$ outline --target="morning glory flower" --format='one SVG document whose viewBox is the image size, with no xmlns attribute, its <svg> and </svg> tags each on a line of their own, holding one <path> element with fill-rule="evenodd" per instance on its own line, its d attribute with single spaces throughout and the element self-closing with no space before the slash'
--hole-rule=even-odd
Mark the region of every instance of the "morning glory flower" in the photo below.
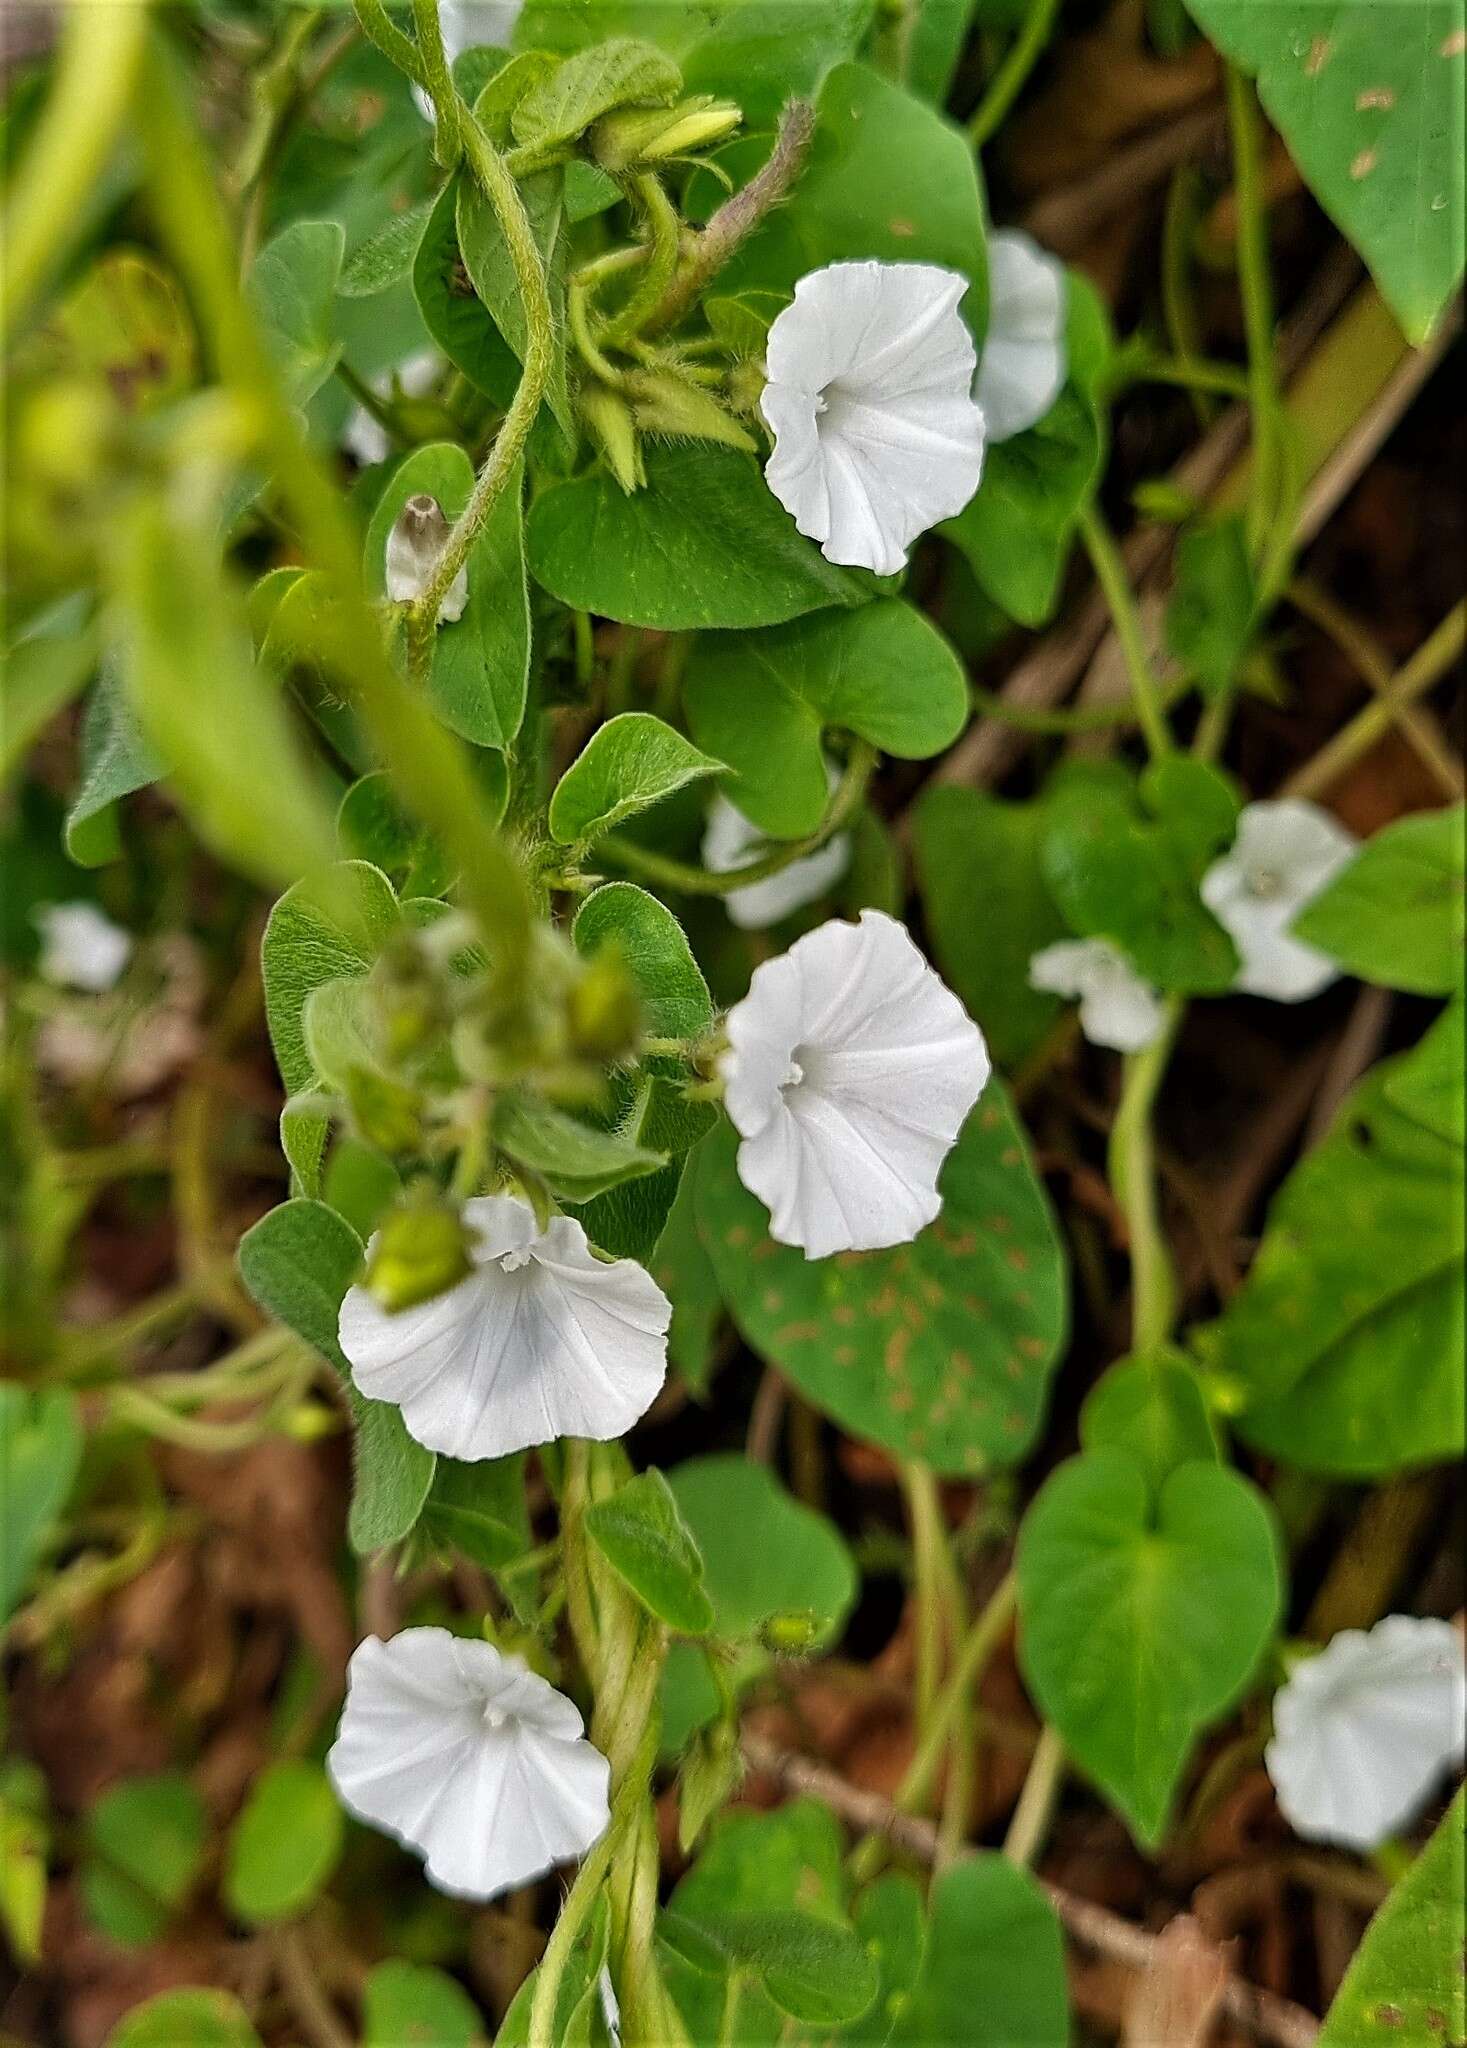
<svg viewBox="0 0 1467 2048">
<path fill-rule="evenodd" d="M 362 1641 L 351 1658 L 342 1721 L 325 1763 L 347 1810 L 424 1857 L 430 1883 L 451 1896 L 483 1901 L 514 1889 L 587 1852 L 609 1824 L 609 1761 L 584 1738 L 582 1717 L 572 1701 L 514 1657 L 483 1641 L 457 1637 L 441 1627 L 420 1627 Z"/>
<path fill-rule="evenodd" d="M 962 275 L 930 264 L 865 261 L 834 263 L 799 279 L 793 300 L 769 329 L 762 411 L 776 442 L 764 476 L 800 532 L 819 542 L 826 559 L 888 576 L 904 566 L 909 545 L 926 530 L 962 510 L 979 486 L 984 446 L 984 420 L 971 395 L 976 351 L 958 309 L 968 285 Z"/>
<path fill-rule="evenodd" d="M 436 349 L 429 348 L 414 353 L 394 373 L 385 372 L 371 380 L 371 390 L 384 400 L 390 400 L 396 391 L 406 398 L 421 398 L 431 389 L 443 366 L 443 358 Z M 392 452 L 392 443 L 386 429 L 364 406 L 358 406 L 349 418 L 342 434 L 342 446 L 362 468 L 386 461 Z"/>
<path fill-rule="evenodd" d="M 1064 384 L 1067 366 L 1066 334 L 1067 280 L 1064 267 L 1023 232 L 1007 231 L 992 235 L 988 245 L 990 289 L 989 321 L 975 391 L 990 442 L 1002 442 L 1030 428 L 1048 413 Z"/>
<path fill-rule="evenodd" d="M 468 1200 L 462 1211 L 475 1269 L 447 1292 L 391 1313 L 360 1285 L 350 1288 L 340 1309 L 339 1340 L 361 1394 L 398 1405 L 409 1433 L 427 1448 L 464 1461 L 492 1459 L 563 1436 L 608 1441 L 623 1435 L 650 1405 L 665 1380 L 670 1302 L 645 1270 L 631 1260 L 603 1261 L 594 1255 L 579 1222 L 555 1215 L 542 1233 L 529 1203 L 500 1194 Z"/>
<path fill-rule="evenodd" d="M 54 985 L 96 994 L 114 987 L 133 952 L 132 936 L 112 922 L 96 905 L 82 900 L 73 903 L 40 906 L 33 915 L 42 942 L 38 970 L 42 978 Z"/>
<path fill-rule="evenodd" d="M 445 54 L 450 67 L 466 49 L 485 45 L 507 49 L 523 5 L 523 0 L 439 0 L 439 20 Z M 435 119 L 432 103 L 421 87 L 413 86 L 413 97 L 425 119 L 431 121 Z"/>
<path fill-rule="evenodd" d="M 1289 926 L 1353 858 L 1358 842 L 1332 815 L 1302 798 L 1252 802 L 1242 810 L 1232 850 L 1209 868 L 1201 883 L 1201 897 L 1233 939 L 1242 963 L 1234 986 L 1242 992 L 1285 1002 L 1297 1002 L 1315 996 L 1339 977 L 1339 968 L 1328 956 L 1291 935 Z"/>
<path fill-rule="evenodd" d="M 388 598 L 395 603 L 413 603 L 424 594 L 449 537 L 450 527 L 436 499 L 424 492 L 408 498 L 388 535 L 385 553 L 385 585 Z M 458 622 L 469 600 L 467 561 L 459 569 L 440 603 L 436 625 Z"/>
<path fill-rule="evenodd" d="M 796 910 L 825 896 L 847 870 L 851 858 L 850 836 L 842 832 L 812 854 L 796 860 L 765 879 L 734 890 L 722 899 L 729 916 L 743 930 L 761 930 L 772 926 Z M 716 793 L 710 806 L 701 849 L 703 865 L 714 873 L 735 871 L 775 850 L 780 842 L 769 840 L 727 797 Z M 827 763 L 829 785 L 833 787 L 838 777 Z"/>
<path fill-rule="evenodd" d="M 740 1179 L 770 1209 L 770 1236 L 803 1249 L 808 1259 L 908 1242 L 939 1214 L 938 1171 L 992 1071 L 982 1034 L 897 921 L 868 909 L 855 924 L 832 919 L 801 938 L 783 955 L 756 968 L 747 994 L 726 1017 L 727 1048 L 719 1061 L 728 1112 L 742 1139 L 736 1159 Z"/>
<path fill-rule="evenodd" d="M 1100 937 L 1056 942 L 1030 958 L 1028 977 L 1031 988 L 1080 1001 L 1079 1017 L 1082 1034 L 1093 1044 L 1126 1053 L 1139 1053 L 1154 1042 L 1164 1023 L 1164 1010 L 1156 991 L 1146 983 L 1119 949 Z"/>
<path fill-rule="evenodd" d="M 1368 1631 L 1348 1630 L 1335 1635 L 1325 1650 L 1300 1662 L 1273 1701 L 1274 1736 L 1264 1755 L 1281 1811 L 1299 1836 L 1359 1850 L 1370 1850 L 1409 1823 L 1442 1777 L 1463 1761 L 1467 1679 L 1462 1636 L 1450 1622 L 1392 1614 Z"/>
</svg>

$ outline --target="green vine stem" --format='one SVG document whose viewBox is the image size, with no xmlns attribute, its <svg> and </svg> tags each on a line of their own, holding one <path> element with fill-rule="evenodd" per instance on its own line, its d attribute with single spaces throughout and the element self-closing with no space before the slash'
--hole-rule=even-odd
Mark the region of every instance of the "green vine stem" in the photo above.
<svg viewBox="0 0 1467 2048">
<path fill-rule="evenodd" d="M 1030 1868 L 1040 1851 L 1051 1821 L 1062 1781 L 1065 1758 L 1062 1741 L 1052 1726 L 1046 1724 L 1042 1730 L 1004 1844 L 1003 1853 L 1010 1862 L 1021 1868 Z"/>
<path fill-rule="evenodd" d="M 968 134 L 975 148 L 982 148 L 996 131 L 1016 99 L 1048 41 L 1059 9 L 1059 0 L 1030 0 L 1029 9 L 1021 29 L 990 83 L 969 123 Z"/>
<path fill-rule="evenodd" d="M 681 222 L 659 178 L 648 171 L 633 176 L 630 186 L 646 221 L 648 232 L 648 255 L 634 292 L 598 337 L 603 344 L 617 345 L 639 334 L 658 306 L 674 277 L 681 248 Z"/>
<path fill-rule="evenodd" d="M 761 858 L 732 870 L 715 872 L 684 862 L 629 841 L 606 839 L 596 848 L 597 860 L 691 895 L 724 896 L 740 888 L 766 879 L 820 849 L 850 821 L 863 799 L 877 760 L 875 750 L 865 741 L 853 742 L 845 769 L 819 827 L 804 838 L 783 843 Z"/>
<path fill-rule="evenodd" d="M 1078 527 L 1110 610 L 1127 669 L 1138 718 L 1153 760 L 1164 760 L 1174 749 L 1165 717 L 1159 687 L 1152 672 L 1139 613 L 1121 554 L 1097 507 L 1089 503 L 1079 512 Z"/>
<path fill-rule="evenodd" d="M 1152 1113 L 1184 1011 L 1181 1001 L 1171 998 L 1161 1031 L 1150 1047 L 1125 1059 L 1121 1097 L 1110 1136 L 1109 1161 L 1111 1184 L 1127 1218 L 1133 1283 L 1132 1330 L 1134 1350 L 1146 1351 L 1167 1341 L 1177 1308 L 1177 1285 L 1159 1213 Z"/>
<path fill-rule="evenodd" d="M 0 245 L 5 255 L 3 330 L 7 341 L 18 331 L 39 291 L 62 262 L 86 214 L 84 201 L 111 153 L 142 62 L 148 24 L 146 0 L 113 0 L 113 4 L 66 8 L 52 88 L 36 130 L 14 180 L 0 228 Z"/>
<path fill-rule="evenodd" d="M 1274 343 L 1274 314 L 1263 181 L 1261 123 L 1254 87 L 1245 76 L 1230 64 L 1226 70 L 1227 101 L 1236 181 L 1238 275 L 1248 353 L 1248 389 L 1255 449 L 1247 525 L 1265 602 L 1287 583 L 1291 558 L 1293 520 L 1284 435 L 1286 425 L 1280 399 Z"/>
</svg>

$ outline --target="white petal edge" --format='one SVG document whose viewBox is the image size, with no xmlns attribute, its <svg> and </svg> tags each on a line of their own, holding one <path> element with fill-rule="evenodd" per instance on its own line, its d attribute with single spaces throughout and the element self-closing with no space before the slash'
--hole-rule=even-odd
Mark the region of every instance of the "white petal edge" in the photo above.
<svg viewBox="0 0 1467 2048">
<path fill-rule="evenodd" d="M 1066 331 L 1068 280 L 1063 266 L 1022 231 L 1004 231 L 989 237 L 990 291 L 989 320 L 974 393 L 984 416 L 990 442 L 1003 442 L 1037 424 L 1051 410 L 1068 374 Z"/>
<path fill-rule="evenodd" d="M 1340 977 L 1340 969 L 1327 955 L 1292 935 L 1291 924 L 1355 855 L 1359 843 L 1329 812 L 1304 799 L 1274 799 L 1249 804 L 1242 810 L 1233 847 L 1207 870 L 1201 884 L 1201 897 L 1233 939 L 1241 964 L 1234 985 L 1238 992 L 1290 1003 L 1311 999 Z M 1260 894 L 1255 883 L 1263 875 L 1273 884 L 1268 894 Z"/>
<path fill-rule="evenodd" d="M 812 854 L 792 862 L 763 880 L 734 890 L 722 899 L 728 915 L 740 929 L 763 930 L 829 893 L 850 866 L 851 836 L 842 832 Z M 722 794 L 716 794 L 710 806 L 701 847 L 703 863 L 711 872 L 727 873 L 747 865 L 776 848 L 779 842 L 766 839 L 755 825 Z"/>
<path fill-rule="evenodd" d="M 1156 1041 L 1165 1021 L 1165 1009 L 1156 991 L 1140 976 L 1119 949 L 1101 938 L 1056 942 L 1030 959 L 1028 977 L 1032 988 L 1080 1001 L 1079 1015 L 1082 1032 L 1091 1043 L 1130 1055 L 1144 1050 Z"/>
</svg>

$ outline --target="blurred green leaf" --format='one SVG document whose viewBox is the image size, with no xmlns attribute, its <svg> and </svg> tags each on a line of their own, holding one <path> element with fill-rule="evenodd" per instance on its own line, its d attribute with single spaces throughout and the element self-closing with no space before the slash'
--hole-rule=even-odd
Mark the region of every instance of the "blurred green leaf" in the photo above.
<svg viewBox="0 0 1467 2048">
<path fill-rule="evenodd" d="M 441 1970 L 396 1959 L 379 1962 L 367 1976 L 363 1989 L 363 2048 L 482 2048 L 488 2039 L 487 2026 L 476 2005 L 459 1984 Z"/>
<path fill-rule="evenodd" d="M 343 267 L 337 289 L 342 298 L 372 298 L 411 273 L 416 253 L 433 207 L 433 200 L 423 200 L 392 216 L 355 248 Z"/>
<path fill-rule="evenodd" d="M 421 1521 L 425 1532 L 447 1551 L 459 1553 L 486 1569 L 494 1572 L 524 1554 L 531 1542 L 522 1453 L 504 1458 L 467 1463 L 439 1456 Z"/>
<path fill-rule="evenodd" d="M 81 1893 L 91 1922 L 120 1944 L 142 1947 L 157 1940 L 189 1892 L 201 1868 L 208 1842 L 209 1820 L 200 1797 L 183 1773 L 172 1771 L 124 1780 L 108 1789 L 85 1818 L 88 1856 L 81 1870 Z"/>
<path fill-rule="evenodd" d="M 114 858 L 118 850 L 116 807 L 122 798 L 152 784 L 165 773 L 165 765 L 144 735 L 128 700 L 115 664 L 106 661 L 88 700 L 81 728 L 80 781 L 67 812 L 65 834 L 68 854 L 81 865 L 91 867 Z"/>
<path fill-rule="evenodd" d="M 928 2043 L 961 2041 L 973 2036 L 1009 2048 L 1063 2048 L 1070 2036 L 1063 1937 L 1054 1910 L 1036 1881 L 997 1854 L 979 1853 L 939 1873 L 932 1887 L 927 1948 L 922 1974 L 889 2039 L 910 2048 L 928 2048 Z"/>
<path fill-rule="evenodd" d="M 9 1381 L 0 1381 L 0 1471 L 5 1479 L 0 1491 L 0 1622 L 7 1618 L 17 1605 L 68 1498 L 81 1460 L 83 1439 L 80 1416 L 74 1397 L 65 1389 L 33 1390 Z"/>
<path fill-rule="evenodd" d="M 1126 1358 L 1112 1365 L 1088 1394 L 1080 1415 L 1080 1442 L 1085 1451 L 1110 1448 L 1128 1452 L 1141 1467 L 1155 1496 L 1177 1466 L 1191 1462 L 1220 1462 L 1219 1446 L 1197 1376 L 1181 1353 L 1167 1349 Z"/>
<path fill-rule="evenodd" d="M 1386 1099 L 1395 1110 L 1460 1147 L 1467 1141 L 1467 1002 L 1458 997 L 1445 1009 L 1409 1055 L 1393 1063 L 1383 1086 Z"/>
<path fill-rule="evenodd" d="M 343 262 L 344 232 L 336 221 L 293 221 L 263 247 L 249 275 L 248 290 L 293 405 L 303 406 L 331 373 L 341 352 L 332 328 L 332 309 Z"/>
<path fill-rule="evenodd" d="M 1378 1910 L 1355 1953 L 1318 2036 L 1319 2048 L 1450 2048 L 1467 2040 L 1467 1980 L 1461 1967 L 1461 1935 L 1467 1903 L 1464 1893 L 1464 1831 L 1467 1827 L 1467 1790 L 1460 1790 L 1438 1828 Z"/>
<path fill-rule="evenodd" d="M 1257 593 L 1242 519 L 1229 517 L 1189 525 L 1178 538 L 1175 583 L 1166 616 L 1167 643 L 1179 662 L 1195 671 L 1206 694 L 1217 697 L 1230 686 L 1256 632 Z"/>
<path fill-rule="evenodd" d="M 713 1369 L 715 1338 L 723 1307 L 717 1277 L 697 1232 L 691 1163 L 688 1163 L 656 1244 L 652 1274 L 672 1303 L 673 1313 L 669 1336 L 669 1357 L 676 1370 L 696 1394 L 705 1393 Z"/>
<path fill-rule="evenodd" d="M 107 2038 L 106 2048 L 185 2048 L 262 2048 L 243 2006 L 229 1993 L 213 1989 L 189 1989 L 165 1992 L 143 2002 L 123 2017 Z"/>
<path fill-rule="evenodd" d="M 1467 925 L 1467 814 L 1461 806 L 1405 817 L 1374 835 L 1333 882 L 1294 922 L 1293 934 L 1324 952 L 1361 979 L 1419 994 L 1449 995 L 1461 987 Z"/>
<path fill-rule="evenodd" d="M 677 66 L 652 44 L 628 38 L 614 38 L 572 55 L 521 98 L 511 119 L 514 136 L 521 145 L 549 148 L 577 137 L 602 115 L 620 106 L 667 106 L 677 98 L 682 89 L 682 76 Z"/>
<path fill-rule="evenodd" d="M 864 2016 L 840 2029 L 839 2040 L 879 2048 L 896 2039 L 924 1969 L 929 1937 L 921 1892 L 912 1878 L 895 1873 L 876 1880 L 857 1897 L 852 1912 L 855 1928 L 876 1966 L 879 1981 L 876 1996 Z"/>
<path fill-rule="evenodd" d="M 1121 1810 L 1141 1846 L 1153 1849 L 1161 1840 L 1191 1742 L 1241 1695 L 1277 1622 L 1281 1601 L 1280 1556 L 1274 1521 L 1265 1499 L 1237 1473 L 1212 1463 L 1186 1463 L 1174 1469 L 1153 1501 L 1143 1465 L 1125 1450 L 1104 1447 L 1067 1461 L 1045 1482 L 1021 1524 L 1017 1557 L 1021 1666 L 1037 1705 L 1073 1757 Z"/>
<path fill-rule="evenodd" d="M 341 1808 L 321 1766 L 302 1759 L 284 1759 L 269 1765 L 257 1780 L 232 1829 L 227 1849 L 222 1893 L 232 1913 L 253 1924 L 266 1924 L 293 1917 L 313 1902 L 329 1879 L 340 1854 L 344 1826 Z"/>
<path fill-rule="evenodd" d="M 667 1163 L 667 1154 L 647 1149 L 620 1131 L 599 1129 L 542 1101 L 528 1097 L 511 1097 L 502 1104 L 495 1121 L 495 1141 L 514 1161 L 544 1176 L 553 1189 L 574 1200 L 586 1201 L 625 1181 L 656 1172 Z"/>
</svg>

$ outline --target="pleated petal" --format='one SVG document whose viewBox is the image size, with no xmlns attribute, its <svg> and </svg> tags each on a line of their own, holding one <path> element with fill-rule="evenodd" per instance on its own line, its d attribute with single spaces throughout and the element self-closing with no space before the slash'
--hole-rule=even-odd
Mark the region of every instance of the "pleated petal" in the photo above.
<svg viewBox="0 0 1467 2048">
<path fill-rule="evenodd" d="M 435 1627 L 364 1640 L 350 1661 L 347 1699 L 326 1766 L 343 1802 L 352 1813 L 423 1856 L 430 1882 L 456 1896 L 483 1900 L 519 1886 L 588 1851 L 609 1822 L 609 1764 L 583 1737 L 581 1716 L 574 1705 L 516 1658 Z"/>
<path fill-rule="evenodd" d="M 726 1108 L 741 1137 L 737 1167 L 744 1184 L 769 1207 L 771 1236 L 818 1259 L 843 1250 L 874 1249 L 910 1240 L 940 1212 L 937 1176 L 991 1070 L 982 1035 L 895 920 L 868 909 L 855 925 L 832 919 L 756 970 L 748 994 L 729 1014 L 723 1072 Z"/>
<path fill-rule="evenodd" d="M 510 1197 L 485 1197 L 465 1203 L 464 1220 L 477 1237 L 474 1270 L 452 1290 L 407 1310 L 389 1314 L 362 1286 L 350 1289 L 340 1310 L 339 1339 L 361 1393 L 400 1406 L 408 1432 L 428 1448 L 462 1460 L 495 1458 L 566 1435 L 606 1441 L 625 1433 L 650 1405 L 665 1379 L 670 1303 L 648 1273 L 632 1260 L 600 1261 L 575 1220 L 558 1216 L 539 1234 L 529 1205 Z"/>
<path fill-rule="evenodd" d="M 1164 1010 L 1158 995 L 1138 974 L 1123 954 L 1105 940 L 1095 938 L 1057 942 L 1031 957 L 1027 976 L 1033 988 L 1080 1001 L 1080 1028 L 1091 1043 L 1127 1053 L 1139 1052 L 1154 1042 L 1164 1023 Z"/>
<path fill-rule="evenodd" d="M 990 283 L 989 324 L 979 368 L 976 395 L 990 441 L 1002 442 L 1033 426 L 1049 412 L 1064 383 L 1067 370 L 1066 334 L 1067 282 L 1064 267 L 1023 232 L 1009 231 L 993 235 L 989 243 Z"/>
<path fill-rule="evenodd" d="M 1233 847 L 1207 870 L 1201 885 L 1201 897 L 1233 939 L 1242 963 L 1234 986 L 1241 992 L 1290 1003 L 1311 999 L 1339 977 L 1339 968 L 1329 957 L 1291 934 L 1292 923 L 1354 856 L 1358 842 L 1330 813 L 1303 799 L 1281 799 L 1250 804 L 1242 810 Z"/>
</svg>

